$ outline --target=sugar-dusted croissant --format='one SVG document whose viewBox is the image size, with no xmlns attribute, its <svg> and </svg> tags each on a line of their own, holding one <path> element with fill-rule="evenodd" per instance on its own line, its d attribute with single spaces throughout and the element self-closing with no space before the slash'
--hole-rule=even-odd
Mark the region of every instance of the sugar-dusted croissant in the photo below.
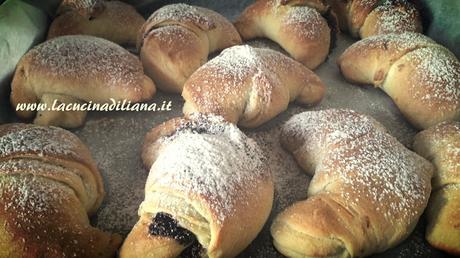
<svg viewBox="0 0 460 258">
<path fill-rule="evenodd" d="M 420 14 L 417 8 L 408 0 L 327 0 L 336 16 L 337 14 L 340 28 L 344 31 L 348 31 L 352 36 L 364 38 L 376 35 L 393 33 L 416 32 L 422 33 L 422 27 Z"/>
<path fill-rule="evenodd" d="M 297 162 L 305 171 L 313 176 L 308 191 L 308 199 L 295 203 L 277 216 L 272 225 L 271 230 L 275 247 L 283 254 L 290 257 L 361 257 L 386 250 L 398 244 L 410 234 L 425 209 L 430 195 L 433 166 L 425 159 L 410 151 L 385 131 L 384 127 L 372 118 L 350 110 L 329 110 L 305 112 L 294 116 L 282 127 L 280 139 L 282 146 L 294 155 Z"/>
<path fill-rule="evenodd" d="M 295 59 L 307 66 L 308 68 L 313 69 L 320 65 L 326 58 L 329 52 L 331 37 L 331 31 L 325 18 L 320 15 L 329 8 L 320 0 L 258 0 L 254 3 L 246 8 L 234 24 L 244 40 L 260 37 L 266 37 L 276 42 L 282 47 Z"/>
<path fill-rule="evenodd" d="M 34 123 L 45 125 L 53 125 L 65 127 L 77 127 L 83 125 L 87 112 L 81 107 L 69 112 L 52 110 L 58 108 L 61 103 L 69 104 L 89 102 L 96 103 L 111 103 L 111 98 L 117 101 L 125 101 L 138 102 L 150 99 L 155 93 L 156 89 L 154 84 L 143 72 L 142 64 L 137 57 L 121 47 L 107 40 L 91 36 L 63 36 L 45 42 L 33 48 L 21 58 L 18 64 L 12 81 L 11 102 L 18 116 L 25 119 L 35 117 Z M 17 105 L 40 102 L 45 104 L 47 108 L 38 110 L 21 110 Z"/>
<path fill-rule="evenodd" d="M 54 38 L 59 36 L 68 35 L 75 35 L 79 34 L 86 35 L 90 35 L 107 39 L 121 45 L 132 46 L 136 46 L 137 35 L 145 20 L 134 8 L 128 4 L 118 1 L 92 0 L 64 0 L 61 4 L 58 9 L 57 15 L 51 24 L 48 33 L 48 39 Z"/>
<path fill-rule="evenodd" d="M 121 236 L 113 235 L 92 227 L 89 223 L 88 216 L 94 213 L 101 203 L 104 195 L 104 191 L 101 176 L 86 146 L 73 134 L 60 128 L 21 124 L 5 124 L 0 126 L 0 257 L 16 258 L 25 257 L 113 257 L 118 247 L 121 243 Z"/>
<path fill-rule="evenodd" d="M 145 190 L 145 199 L 138 210 L 140 218 L 123 244 L 120 254 L 120 258 L 137 257 L 203 257 L 234 257 L 251 243 L 262 228 L 271 210 L 274 192 L 272 178 L 263 153 L 257 144 L 245 135 L 235 126 L 216 116 L 193 115 L 190 119 L 173 119 L 153 129 L 146 136 L 142 155 L 145 166 L 150 169 Z"/>
<path fill-rule="evenodd" d="M 184 4 L 172 4 L 160 8 L 151 15 L 143 26 L 139 34 L 138 43 L 138 47 L 141 59 L 147 74 L 151 77 L 161 90 L 177 93 L 181 93 L 185 81 L 196 69 L 206 62 L 210 53 L 241 43 L 241 39 L 238 33 L 231 23 L 225 17 L 214 11 L 201 7 Z"/>
<path fill-rule="evenodd" d="M 460 120 L 460 61 L 448 50 L 422 34 L 414 33 L 404 33 L 402 34 L 387 34 L 366 38 L 350 46 L 341 56 L 338 60 L 338 64 L 342 73 L 347 80 L 362 84 L 372 84 L 386 92 L 394 101 L 404 116 L 417 128 L 427 128 L 440 122 L 448 120 Z"/>
<path fill-rule="evenodd" d="M 245 46 L 237 46 L 226 49 L 219 55 L 198 69 L 185 83 L 182 95 L 185 100 L 183 111 L 187 115 L 196 112 L 217 114 L 222 116 L 227 120 L 245 127 L 256 127 L 268 121 L 287 108 L 289 103 L 294 100 L 302 104 L 316 104 L 321 100 L 325 92 L 325 87 L 318 76 L 300 63 L 274 50 Z"/>
<path fill-rule="evenodd" d="M 441 249 L 454 255 L 460 255 L 460 122 L 444 122 L 419 133 L 416 135 L 414 143 L 414 150 L 421 155 L 433 162 L 436 168 L 433 184 L 433 190 L 429 205 L 426 213 L 428 218 L 428 224 L 426 232 L 426 238 L 430 244 L 437 248 Z"/>
</svg>

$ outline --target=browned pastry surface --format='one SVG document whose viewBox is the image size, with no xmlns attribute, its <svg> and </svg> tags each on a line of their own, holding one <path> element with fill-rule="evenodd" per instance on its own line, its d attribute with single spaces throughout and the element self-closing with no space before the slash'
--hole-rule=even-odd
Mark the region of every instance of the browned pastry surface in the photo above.
<svg viewBox="0 0 460 258">
<path fill-rule="evenodd" d="M 132 46 L 136 46 L 137 35 L 145 20 L 133 7 L 120 1 L 88 0 L 64 0 L 59 7 L 57 14 L 50 26 L 48 33 L 48 39 L 54 38 L 59 36 L 68 35 L 89 35 L 104 38 L 121 45 Z"/>
<path fill-rule="evenodd" d="M 406 0 L 387 0 L 378 6 L 369 14 L 360 30 L 360 37 L 365 38 L 375 35 L 394 33 L 413 32 L 422 32 L 422 27 L 420 13 L 411 3 Z"/>
<path fill-rule="evenodd" d="M 143 151 L 143 162 L 150 170 L 145 189 L 145 198 L 139 209 L 140 219 L 126 239 L 120 253 L 120 258 L 135 257 L 178 257 L 180 253 L 184 257 L 200 257 L 204 255 L 210 257 L 234 257 L 250 244 L 262 228 L 271 210 L 274 192 L 272 179 L 265 156 L 257 144 L 241 132 L 236 126 L 224 121 L 221 117 L 199 115 L 195 115 L 187 119 L 174 119 L 160 125 L 146 135 Z"/>
<path fill-rule="evenodd" d="M 198 68 L 206 62 L 210 53 L 241 43 L 241 39 L 238 33 L 231 23 L 223 16 L 216 12 L 206 8 L 184 4 L 172 4 L 160 8 L 151 15 L 143 26 L 139 34 L 138 43 L 138 47 L 141 59 L 147 74 L 153 79 L 160 89 L 170 92 L 181 93 L 183 85 L 187 78 Z"/>
<path fill-rule="evenodd" d="M 246 8 L 234 24 L 244 40 L 260 37 L 266 37 L 276 42 L 282 47 L 295 59 L 307 66 L 308 68 L 313 69 L 320 65 L 326 58 L 329 52 L 331 31 L 325 18 L 320 15 L 329 8 L 323 2 L 318 0 L 314 1 L 302 0 L 293 1 L 267 0 L 258 0 L 253 4 Z"/>
<path fill-rule="evenodd" d="M 308 199 L 293 204 L 275 218 L 271 228 L 275 248 L 288 257 L 361 257 L 386 250 L 400 243 L 412 232 L 427 204 L 431 189 L 430 181 L 434 169 L 429 162 L 406 148 L 393 137 L 386 132 L 384 127 L 372 118 L 350 110 L 328 110 L 304 112 L 294 116 L 283 125 L 280 137 L 282 146 L 293 155 L 300 166 L 313 177 L 308 190 Z"/>
<path fill-rule="evenodd" d="M 123 100 L 134 102 L 138 102 L 150 99 L 156 92 L 155 86 L 149 78 L 144 75 L 141 63 L 137 57 L 121 47 L 107 40 L 90 36 L 63 36 L 45 42 L 33 48 L 23 56 L 17 66 L 12 83 L 11 102 L 14 108 L 21 103 L 47 103 L 50 108 L 55 100 L 67 103 L 89 102 L 96 103 L 110 103 L 110 97 L 119 102 Z M 83 124 L 86 112 L 78 112 L 70 113 L 49 111 L 45 110 L 36 114 L 35 122 L 44 125 L 54 125 L 66 127 L 77 127 Z M 21 118 L 28 119 L 34 117 L 35 111 L 16 111 Z"/>
<path fill-rule="evenodd" d="M 90 226 L 88 216 L 94 213 L 101 203 L 104 195 L 104 191 L 100 174 L 87 148 L 76 136 L 60 128 L 21 124 L 6 124 L 0 126 L 0 257 L 16 258 L 21 257 L 113 257 L 121 241 L 121 237 L 103 232 Z"/>
<path fill-rule="evenodd" d="M 433 191 L 427 211 L 428 224 L 426 232 L 426 239 L 431 245 L 454 255 L 460 255 L 460 122 L 444 122 L 421 132 L 416 135 L 414 142 L 414 148 L 416 152 L 433 162 L 436 168 L 435 176 L 433 180 Z"/>
<path fill-rule="evenodd" d="M 460 119 L 460 61 L 448 50 L 422 34 L 414 33 L 404 33 L 402 34 L 387 34 L 370 37 L 357 42 L 348 48 L 338 59 L 338 64 L 342 73 L 347 80 L 361 84 L 371 84 L 382 89 L 390 96 L 406 118 L 417 128 L 427 128 L 443 121 Z"/>
<path fill-rule="evenodd" d="M 217 114 L 222 116 L 227 120 L 245 127 L 256 127 L 268 121 L 283 111 L 287 109 L 289 102 L 294 101 L 302 104 L 313 105 L 320 102 L 325 93 L 325 86 L 317 75 L 300 63 L 276 51 L 268 49 L 256 48 L 246 45 L 232 47 L 225 50 L 218 56 L 198 69 L 185 83 L 182 95 L 185 99 L 184 114 L 190 114 L 196 112 Z"/>
<path fill-rule="evenodd" d="M 364 38 L 376 35 L 393 33 L 416 32 L 422 33 L 422 27 L 420 14 L 415 5 L 408 0 L 327 0 L 336 16 L 337 15 L 340 27 L 344 31 L 348 31 L 352 36 Z"/>
</svg>

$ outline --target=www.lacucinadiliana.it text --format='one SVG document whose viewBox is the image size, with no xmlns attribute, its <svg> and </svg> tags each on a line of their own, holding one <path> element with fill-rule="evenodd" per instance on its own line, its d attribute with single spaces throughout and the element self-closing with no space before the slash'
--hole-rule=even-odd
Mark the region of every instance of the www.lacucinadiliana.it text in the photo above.
<svg viewBox="0 0 460 258">
<path fill-rule="evenodd" d="M 161 111 L 170 111 L 172 107 L 172 101 L 163 101 L 160 103 L 132 103 L 131 101 L 123 100 L 116 100 L 110 97 L 109 102 L 105 103 L 95 103 L 91 101 L 87 102 L 71 103 L 65 103 L 55 99 L 50 107 L 47 103 L 21 103 L 17 104 L 16 111 L 108 111 L 136 111 L 134 112 L 143 111 L 148 111 L 152 112 Z"/>
</svg>

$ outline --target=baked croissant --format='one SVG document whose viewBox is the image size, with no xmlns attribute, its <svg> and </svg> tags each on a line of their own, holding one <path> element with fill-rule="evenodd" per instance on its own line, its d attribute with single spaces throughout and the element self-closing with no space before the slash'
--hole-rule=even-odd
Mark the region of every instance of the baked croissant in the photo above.
<svg viewBox="0 0 460 258">
<path fill-rule="evenodd" d="M 73 134 L 60 128 L 39 126 L 27 124 L 5 124 L 0 127 L 0 257 L 16 258 L 25 257 L 113 257 L 122 240 L 120 236 L 107 233 L 90 226 L 88 216 L 94 213 L 100 205 L 104 196 L 104 191 L 101 176 L 86 146 Z"/>
<path fill-rule="evenodd" d="M 226 122 L 221 118 L 214 116 L 194 115 L 189 119 L 173 119 L 153 129 L 146 136 L 142 155 L 145 166 L 150 170 L 145 189 L 145 199 L 139 207 L 139 220 L 130 233 L 122 246 L 120 254 L 120 258 L 137 257 L 203 257 L 234 257 L 251 243 L 262 228 L 271 210 L 274 192 L 272 178 L 263 153 L 257 144 L 251 139 L 247 137 L 235 126 Z"/>
<path fill-rule="evenodd" d="M 162 7 L 153 13 L 142 27 L 138 40 L 138 47 L 141 59 L 147 74 L 151 77 L 161 90 L 176 93 L 181 93 L 185 81 L 196 69 L 206 62 L 210 53 L 241 43 L 241 39 L 238 33 L 231 23 L 224 17 L 216 12 L 206 8 L 184 4 L 172 4 Z"/>
<path fill-rule="evenodd" d="M 277 216 L 272 224 L 271 231 L 276 249 L 286 256 L 293 257 L 361 257 L 386 250 L 398 244 L 410 234 L 427 205 L 431 189 L 430 182 L 434 167 L 426 160 L 410 151 L 385 131 L 384 127 L 372 118 L 350 110 L 330 110 L 306 112 L 294 116 L 282 127 L 280 139 L 282 146 L 293 155 L 298 163 L 305 171 L 313 176 L 308 191 L 308 199 L 295 203 Z"/>
<path fill-rule="evenodd" d="M 81 34 L 86 35 L 90 35 L 103 38 L 114 42 L 121 45 L 132 46 L 136 46 L 137 35 L 145 20 L 134 8 L 128 4 L 118 1 L 92 0 L 64 0 L 58 8 L 57 15 L 51 24 L 48 33 L 48 39 L 54 38 L 60 36 Z"/>
<path fill-rule="evenodd" d="M 426 232 L 426 238 L 430 244 L 437 248 L 441 249 L 454 255 L 460 255 L 460 155 L 460 122 L 444 122 L 419 133 L 416 135 L 414 143 L 414 150 L 421 155 L 433 162 L 436 168 L 433 184 L 433 190 L 428 208 L 426 213 L 428 218 L 428 224 Z"/>
<path fill-rule="evenodd" d="M 329 52 L 331 37 L 331 31 L 326 20 L 320 15 L 327 11 L 328 6 L 323 4 L 322 0 L 258 0 L 245 9 L 234 24 L 244 40 L 252 39 L 258 37 L 265 37 L 276 42 L 294 58 L 308 67 L 308 68 L 313 69 L 320 65 L 326 58 Z"/>
<path fill-rule="evenodd" d="M 443 121 L 460 119 L 460 63 L 455 56 L 448 50 L 422 34 L 414 33 L 405 33 L 403 34 L 389 34 L 376 36 L 364 39 L 350 46 L 338 59 L 338 64 L 342 73 L 347 80 L 361 84 L 372 84 L 386 92 L 394 101 L 404 116 L 417 128 L 427 128 Z"/>
<path fill-rule="evenodd" d="M 420 14 L 417 8 L 408 0 L 327 0 L 333 11 L 337 16 L 341 30 L 350 32 L 351 36 L 365 38 L 371 36 L 383 34 L 411 32 L 422 33 L 422 27 Z"/>
<path fill-rule="evenodd" d="M 196 112 L 216 114 L 222 116 L 228 121 L 247 127 L 256 127 L 266 122 L 285 110 L 290 102 L 295 100 L 302 104 L 312 105 L 320 102 L 325 92 L 325 86 L 317 75 L 298 62 L 274 50 L 245 46 L 237 46 L 226 49 L 219 55 L 198 69 L 185 83 L 182 95 L 185 100 L 183 111 L 186 115 Z"/>
<path fill-rule="evenodd" d="M 155 86 L 149 78 L 144 75 L 141 63 L 138 58 L 118 45 L 104 39 L 90 36 L 63 36 L 45 42 L 33 48 L 21 58 L 18 64 L 12 81 L 11 102 L 18 116 L 24 119 L 35 117 L 34 123 L 44 125 L 52 125 L 66 127 L 77 127 L 83 125 L 87 112 L 81 108 L 76 108 L 69 112 L 64 112 L 51 109 L 58 108 L 60 104 L 70 105 L 88 102 L 101 104 L 106 103 L 111 103 L 111 98 L 115 101 L 123 101 L 138 102 L 150 99 L 156 92 Z M 18 108 L 25 104 L 40 103 L 45 104 L 47 108 L 38 110 L 26 110 Z"/>
</svg>

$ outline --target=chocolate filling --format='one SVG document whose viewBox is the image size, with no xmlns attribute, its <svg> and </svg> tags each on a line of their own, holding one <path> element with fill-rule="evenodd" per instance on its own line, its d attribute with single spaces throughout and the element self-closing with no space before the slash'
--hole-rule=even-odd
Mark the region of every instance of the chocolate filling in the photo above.
<svg viewBox="0 0 460 258">
<path fill-rule="evenodd" d="M 168 214 L 164 213 L 157 213 L 155 217 L 152 220 L 152 222 L 149 226 L 149 234 L 157 236 L 162 236 L 175 239 L 180 244 L 187 247 L 181 254 L 180 257 L 186 257 L 197 258 L 202 257 L 202 253 L 203 249 L 201 245 L 198 241 L 194 234 L 188 230 L 178 225 L 177 221 Z"/>
</svg>

